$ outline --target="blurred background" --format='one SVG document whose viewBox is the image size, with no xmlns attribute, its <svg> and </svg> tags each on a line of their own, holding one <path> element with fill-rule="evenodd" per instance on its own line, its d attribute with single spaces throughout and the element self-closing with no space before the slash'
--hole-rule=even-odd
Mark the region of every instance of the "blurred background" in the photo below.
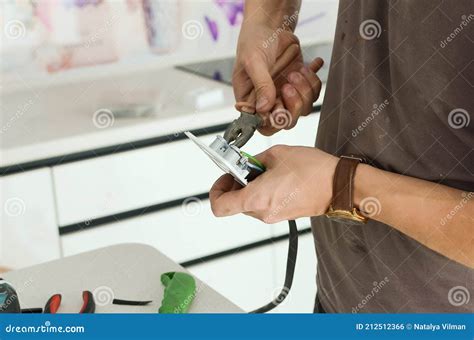
<svg viewBox="0 0 474 340">
<path fill-rule="evenodd" d="M 51 80 L 57 82 L 86 77 L 125 73 L 137 70 L 169 66 L 195 61 L 210 60 L 233 55 L 243 14 L 243 0 L 199 0 L 193 1 L 175 0 L 3 0 L 2 4 L 1 21 L 3 29 L 1 60 L 2 78 L 10 90 L 23 87 L 27 81 L 29 86 Z M 331 40 L 338 1 L 332 0 L 303 0 L 297 33 L 303 44 Z"/>
<path fill-rule="evenodd" d="M 0 262 L 3 271 L 21 268 L 113 244 L 135 242 L 151 245 L 187 269 L 241 307 L 249 310 L 261 305 L 277 295 L 283 283 L 287 248 L 287 223 L 267 225 L 243 215 L 217 219 L 211 213 L 206 193 L 221 173 L 182 133 L 189 129 L 209 144 L 237 116 L 230 80 L 235 50 L 243 13 L 244 0 L 175 0 L 2 0 L 0 7 L 1 38 L 0 61 L 0 187 L 1 191 Z M 337 0 L 305 0 L 301 9 L 296 33 L 302 43 L 305 58 L 308 62 L 319 55 L 327 62 L 319 74 L 324 83 L 327 75 L 338 5 Z M 294 289 L 276 312 L 311 312 L 316 291 L 315 278 L 316 263 L 309 219 L 298 221 L 300 244 Z M 275 144 L 314 145 L 320 109 L 324 89 L 311 115 L 301 118 L 294 130 L 281 132 L 271 137 L 256 136 L 245 146 L 245 151 L 256 154 Z"/>
</svg>

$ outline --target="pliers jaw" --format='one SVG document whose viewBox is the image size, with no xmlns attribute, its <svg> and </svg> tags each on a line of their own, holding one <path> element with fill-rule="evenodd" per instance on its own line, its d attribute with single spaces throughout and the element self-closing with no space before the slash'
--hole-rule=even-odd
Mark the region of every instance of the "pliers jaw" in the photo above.
<svg viewBox="0 0 474 340">
<path fill-rule="evenodd" d="M 262 119 L 256 114 L 246 112 L 242 111 L 240 117 L 233 121 L 227 128 L 225 132 L 223 137 L 229 144 L 233 142 L 233 146 L 234 145 L 239 148 L 246 144 L 253 135 L 255 131 L 262 123 Z"/>
</svg>

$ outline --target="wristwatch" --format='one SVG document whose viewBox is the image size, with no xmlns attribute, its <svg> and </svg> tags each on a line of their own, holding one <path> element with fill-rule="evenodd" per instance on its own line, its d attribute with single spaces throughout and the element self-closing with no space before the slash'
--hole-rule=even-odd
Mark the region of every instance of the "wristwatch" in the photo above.
<svg viewBox="0 0 474 340">
<path fill-rule="evenodd" d="M 347 224 L 363 224 L 367 222 L 367 217 L 363 216 L 359 210 L 354 205 L 353 199 L 354 177 L 355 171 L 359 163 L 363 162 L 363 159 L 355 156 L 341 156 L 335 170 L 333 181 L 333 197 L 328 210 L 325 215 L 330 219 L 340 221 Z"/>
</svg>

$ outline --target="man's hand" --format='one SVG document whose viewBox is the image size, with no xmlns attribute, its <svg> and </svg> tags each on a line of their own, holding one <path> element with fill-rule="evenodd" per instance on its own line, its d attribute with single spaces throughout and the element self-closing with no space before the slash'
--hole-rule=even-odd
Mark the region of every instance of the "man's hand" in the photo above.
<svg viewBox="0 0 474 340">
<path fill-rule="evenodd" d="M 272 43 L 266 47 L 259 48 L 254 46 L 250 51 L 246 48 L 240 49 L 238 51 L 236 64 L 234 68 L 233 83 L 236 102 L 249 102 L 249 107 L 241 107 L 242 111 L 253 112 L 254 106 L 263 119 L 263 123 L 259 130 L 263 135 L 271 135 L 282 129 L 289 129 L 295 126 L 299 117 L 306 115 L 311 112 L 313 103 L 318 99 L 321 88 L 321 82 L 316 73 L 323 65 L 322 58 L 316 58 L 306 67 L 303 62 L 302 52 L 296 37 L 291 32 L 281 32 L 280 44 L 282 51 L 277 46 L 277 42 Z M 276 67 L 284 57 L 285 53 L 289 47 L 295 47 L 296 51 L 293 55 L 291 60 L 285 61 L 284 67 Z M 251 35 L 254 40 L 255 35 Z"/>
<path fill-rule="evenodd" d="M 436 183 L 384 171 L 365 164 L 360 164 L 356 169 L 353 192 L 355 205 L 365 216 L 391 226 L 437 252 L 469 267 L 474 269 L 474 192 L 465 192 Z M 286 146 L 275 146 L 256 157 L 268 168 L 265 172 L 243 188 L 229 175 L 222 176 L 213 186 L 210 192 L 211 208 L 216 216 L 226 216 L 242 213 L 255 217 L 267 223 L 272 223 L 302 217 L 322 215 L 326 212 L 332 197 L 332 181 L 338 158 L 315 148 Z"/>
<path fill-rule="evenodd" d="M 245 22 L 241 29 L 237 48 L 236 61 L 234 67 L 232 80 L 235 98 L 237 102 L 246 101 L 252 90 L 256 90 L 256 96 L 254 106 L 258 112 L 269 112 L 275 104 L 277 93 L 271 71 L 277 60 L 290 45 L 299 45 L 299 40 L 293 33 L 285 30 L 279 33 L 276 39 L 271 42 L 267 42 L 275 33 L 275 29 L 265 24 L 255 24 L 252 22 Z M 297 53 L 285 68 L 291 68 L 297 71 L 302 65 L 303 61 L 301 53 Z M 275 76 L 281 76 L 281 73 Z"/>
<path fill-rule="evenodd" d="M 292 71 L 286 77 L 286 79 L 277 81 L 277 85 L 279 96 L 273 109 L 269 114 L 267 124 L 265 123 L 260 132 L 265 135 L 270 135 L 282 129 L 290 129 L 295 126 L 300 116 L 305 116 L 312 112 L 313 103 L 318 99 L 321 89 L 322 84 L 319 78 L 315 73 L 323 66 L 323 60 L 320 58 L 316 58 L 307 66 L 301 67 L 299 71 Z"/>
<path fill-rule="evenodd" d="M 236 102 L 247 102 L 250 107 L 240 107 L 244 111 L 251 112 L 255 109 L 263 119 L 263 124 L 258 130 L 265 135 L 270 135 L 282 129 L 290 129 L 295 125 L 300 115 L 305 115 L 311 112 L 312 103 L 318 99 L 321 88 L 321 81 L 315 74 L 323 64 L 322 59 L 317 58 L 307 68 L 303 62 L 303 58 L 298 38 L 293 34 L 292 30 L 296 24 L 297 11 L 293 5 L 279 10 L 279 14 L 269 15 L 268 12 L 275 4 L 268 3 L 270 7 L 265 9 L 265 2 L 246 1 L 246 19 L 243 24 L 240 33 L 232 80 Z M 278 72 L 274 72 L 276 66 L 289 47 L 297 45 L 297 51 L 290 60 L 285 61 L 283 67 L 277 67 Z M 281 20 L 277 19 L 281 14 Z M 292 22 L 289 18 L 293 18 Z"/>
<path fill-rule="evenodd" d="M 255 217 L 267 223 L 275 223 L 279 221 L 304 217 L 321 215 L 327 211 L 332 195 L 332 179 L 338 158 L 315 148 L 282 146 L 278 145 L 256 156 L 266 167 L 267 171 L 243 188 L 229 175 L 225 175 L 218 179 L 210 191 L 210 197 L 212 212 L 217 216 L 227 216 L 242 213 Z"/>
</svg>

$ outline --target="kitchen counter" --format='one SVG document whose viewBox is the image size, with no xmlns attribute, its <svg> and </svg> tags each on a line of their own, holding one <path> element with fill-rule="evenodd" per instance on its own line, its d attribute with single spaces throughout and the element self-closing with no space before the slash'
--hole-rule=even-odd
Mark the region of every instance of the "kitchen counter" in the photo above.
<svg viewBox="0 0 474 340">
<path fill-rule="evenodd" d="M 226 123 L 239 116 L 230 103 L 234 101 L 231 87 L 188 73 L 174 69 L 167 69 L 149 73 L 136 74 L 132 76 L 104 79 L 58 87 L 52 86 L 2 95 L 2 123 L 0 139 L 1 150 L 0 167 L 4 167 L 114 145 Z M 107 115 L 108 110 L 113 112 L 115 107 L 133 104 L 154 106 L 152 114 L 144 117 L 121 118 L 114 115 Z M 197 109 L 192 98 L 192 93 L 199 89 L 214 94 L 211 100 L 215 103 L 206 108 Z"/>
<path fill-rule="evenodd" d="M 62 156 L 164 136 L 175 136 L 184 131 L 204 128 L 226 124 L 239 116 L 233 106 L 235 102 L 231 86 L 223 82 L 219 82 L 194 74 L 208 65 L 194 64 L 194 73 L 171 68 L 143 71 L 127 75 L 118 75 L 90 80 L 75 81 L 67 85 L 46 84 L 42 87 L 29 87 L 26 82 L 23 91 L 2 91 L 0 95 L 1 109 L 0 142 L 0 167 L 2 174 L 9 173 L 11 165 L 19 165 L 15 171 L 21 171 L 26 163 L 36 162 L 56 157 L 59 163 Z M 331 44 L 315 44 L 303 48 L 303 53 L 308 60 L 317 56 L 323 57 L 327 62 L 330 58 Z M 151 107 L 150 114 L 145 116 L 122 118 L 116 109 L 131 105 Z M 324 66 L 318 74 L 324 83 L 327 77 L 328 66 Z M 320 105 L 324 96 L 324 84 L 320 97 L 315 104 Z M 2 88 L 7 89 L 6 83 Z"/>
</svg>

